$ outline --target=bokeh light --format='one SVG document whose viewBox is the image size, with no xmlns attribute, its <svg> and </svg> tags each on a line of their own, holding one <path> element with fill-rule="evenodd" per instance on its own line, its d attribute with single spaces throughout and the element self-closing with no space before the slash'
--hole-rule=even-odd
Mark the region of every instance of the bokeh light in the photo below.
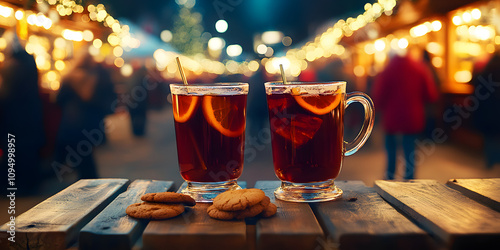
<svg viewBox="0 0 500 250">
<path fill-rule="evenodd" d="M 241 46 L 237 44 L 232 44 L 234 45 L 229 45 L 226 50 L 227 54 L 231 57 L 235 57 L 241 55 L 242 51 L 243 51 Z"/>
<path fill-rule="evenodd" d="M 220 50 L 225 47 L 225 40 L 219 37 L 212 37 L 208 42 L 208 48 L 211 50 Z"/>
<path fill-rule="evenodd" d="M 167 43 L 171 41 L 173 37 L 172 32 L 169 30 L 164 30 L 160 33 L 160 37 L 162 41 Z"/>
<path fill-rule="evenodd" d="M 218 20 L 215 25 L 216 31 L 220 33 L 225 33 L 227 31 L 228 27 L 228 23 L 224 20 Z"/>
</svg>

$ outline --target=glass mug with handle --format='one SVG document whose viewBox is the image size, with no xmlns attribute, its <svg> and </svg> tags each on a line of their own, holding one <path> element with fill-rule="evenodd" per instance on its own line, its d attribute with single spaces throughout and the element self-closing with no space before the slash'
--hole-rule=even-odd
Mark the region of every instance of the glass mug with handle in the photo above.
<svg viewBox="0 0 500 250">
<path fill-rule="evenodd" d="M 372 131 L 374 119 L 374 108 L 373 103 L 369 96 L 361 92 L 346 93 L 346 82 L 307 83 L 303 82 L 291 82 L 287 85 L 280 82 L 267 82 L 265 86 L 267 97 L 271 134 L 273 161 L 276 175 L 282 182 L 280 187 L 274 192 L 276 197 L 281 200 L 299 202 L 312 202 L 334 200 L 340 198 L 343 191 L 334 185 L 334 179 L 339 175 L 342 165 L 343 157 L 354 154 L 365 143 Z M 343 122 L 345 109 L 353 102 L 358 102 L 363 105 L 365 112 L 365 118 L 361 130 L 353 142 L 344 142 L 344 127 Z"/>
</svg>

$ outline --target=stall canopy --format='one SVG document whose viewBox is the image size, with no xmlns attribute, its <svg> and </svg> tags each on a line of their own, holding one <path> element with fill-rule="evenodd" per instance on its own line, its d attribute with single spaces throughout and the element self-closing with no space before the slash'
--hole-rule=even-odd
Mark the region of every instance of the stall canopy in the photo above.
<svg viewBox="0 0 500 250">
<path fill-rule="evenodd" d="M 147 58 L 153 57 L 153 54 L 156 50 L 161 49 L 171 52 L 180 53 L 169 44 L 164 42 L 160 40 L 160 38 L 146 32 L 134 23 L 128 20 L 124 19 L 120 19 L 120 23 L 130 26 L 130 32 L 134 37 L 140 41 L 140 47 L 136 48 L 125 50 L 122 57 L 125 59 L 140 58 Z"/>
</svg>

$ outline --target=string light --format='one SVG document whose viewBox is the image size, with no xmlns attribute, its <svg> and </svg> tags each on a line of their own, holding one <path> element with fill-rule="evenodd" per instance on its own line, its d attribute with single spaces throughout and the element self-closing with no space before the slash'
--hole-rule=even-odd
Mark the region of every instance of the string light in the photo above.
<svg viewBox="0 0 500 250">
<path fill-rule="evenodd" d="M 331 27 L 324 32 L 318 35 L 311 41 L 297 49 L 291 49 L 286 52 L 286 57 L 290 62 L 290 68 L 300 68 L 300 70 L 304 70 L 307 66 L 307 61 L 312 62 L 318 59 L 331 56 L 334 54 L 337 56 L 343 56 L 345 52 L 345 48 L 338 44 L 343 37 L 349 37 L 356 31 L 364 27 L 384 14 L 392 14 L 392 11 L 396 5 L 396 0 L 377 0 L 379 1 L 373 4 L 368 3 L 364 5 L 365 12 L 355 17 L 350 17 L 346 19 L 340 19 Z M 372 55 L 378 49 L 384 50 L 386 46 L 385 42 L 381 40 L 377 44 L 377 48 L 372 44 L 365 48 L 365 52 Z M 269 73 L 275 72 L 278 70 L 271 64 L 265 63 L 266 69 Z M 291 74 L 297 77 L 300 73 L 300 71 L 296 71 Z"/>
<path fill-rule="evenodd" d="M 17 20 L 21 20 L 24 16 L 24 12 L 21 10 L 17 10 L 15 13 L 15 17 Z"/>
<path fill-rule="evenodd" d="M 396 4 L 396 0 L 378 0 L 378 2 L 365 4 L 363 13 L 357 16 L 339 20 L 324 32 L 302 46 L 298 48 L 289 49 L 284 57 L 277 59 L 273 56 L 276 52 L 271 48 L 263 44 L 256 47 L 256 52 L 266 57 L 261 60 L 255 60 L 248 62 L 240 62 L 232 61 L 228 64 L 206 58 L 201 54 L 183 58 L 191 66 L 186 69 L 199 74 L 206 72 L 215 74 L 232 73 L 242 73 L 247 75 L 258 70 L 262 64 L 266 69 L 275 67 L 277 61 L 286 59 L 289 64 L 287 71 L 294 76 L 298 76 L 302 70 L 307 68 L 308 63 L 323 58 L 333 56 L 344 56 L 346 49 L 338 44 L 342 38 L 350 36 L 356 31 L 375 21 L 379 17 L 383 15 L 390 15 Z M 122 24 L 116 19 L 110 15 L 103 4 L 91 4 L 85 7 L 73 0 L 45 0 L 55 11 L 60 17 L 69 16 L 75 13 L 82 13 L 83 16 L 81 20 L 98 22 L 112 31 L 107 37 L 96 38 L 92 32 L 88 30 L 82 31 L 65 29 L 59 34 L 68 41 L 81 42 L 89 42 L 92 46 L 88 49 L 97 52 L 95 56 L 115 56 L 114 64 L 121 67 L 125 64 L 122 58 L 123 52 L 140 46 L 140 41 L 131 34 L 128 26 Z M 52 28 L 57 21 L 53 16 L 48 17 L 43 13 L 35 13 L 31 11 L 17 10 L 8 7 L 0 9 L 1 14 L 10 16 L 14 15 L 17 20 L 25 18 L 28 24 L 48 29 Z M 43 67 L 50 69 L 50 60 L 57 60 L 57 69 L 63 69 L 62 64 L 66 56 L 65 48 L 54 48 L 52 53 L 53 57 L 45 57 Z M 276 40 L 286 46 L 291 46 L 291 38 L 280 35 Z M 155 56 L 158 69 L 166 70 L 171 62 L 159 62 Z M 241 53 L 239 47 L 234 46 L 230 51 L 234 55 Z M 380 41 L 377 46 L 379 50 L 383 44 L 383 50 L 387 48 L 386 41 Z M 478 11 L 472 11 L 469 16 L 474 19 L 479 17 Z M 432 23 L 432 30 L 441 29 L 437 23 Z M 180 55 L 174 52 L 168 52 L 168 58 Z M 170 40 L 166 32 L 162 37 L 166 42 Z"/>
<path fill-rule="evenodd" d="M 67 46 L 73 42 L 88 42 L 94 45 L 88 48 L 96 58 L 108 55 L 115 56 L 121 56 L 125 48 L 129 49 L 140 47 L 140 41 L 132 36 L 129 32 L 129 27 L 122 24 L 110 15 L 103 4 L 83 6 L 79 4 L 74 0 L 37 0 L 38 5 L 46 3 L 43 8 L 39 8 L 40 12 L 35 12 L 31 10 L 18 9 L 18 7 L 0 5 L 0 15 L 15 21 L 4 23 L 8 26 L 14 26 L 16 20 L 20 21 L 24 20 L 28 27 L 34 26 L 60 33 L 58 38 L 57 34 L 54 38 L 54 47 L 50 53 L 51 46 L 48 38 L 34 35 L 30 35 L 25 31 L 25 37 L 19 36 L 23 39 L 27 39 L 25 48 L 27 52 L 35 56 L 35 61 L 38 68 L 41 72 L 45 72 L 46 77 L 42 78 L 42 87 L 53 90 L 59 89 L 59 72 L 66 68 Z M 101 39 L 95 38 L 93 32 L 89 30 L 77 30 L 65 29 L 59 26 L 60 17 L 70 16 L 75 13 L 82 13 L 82 17 L 81 20 L 85 22 L 92 21 L 101 22 L 103 26 L 111 28 L 111 39 L 104 39 L 104 41 L 111 40 L 114 48 L 111 54 L 111 46 L 104 44 Z M 123 58 L 115 59 L 117 65 L 122 66 Z M 83 13 L 85 10 L 89 10 L 87 14 Z M 58 29 L 52 29 L 56 24 Z M 93 47 L 95 51 L 89 49 Z"/>
</svg>

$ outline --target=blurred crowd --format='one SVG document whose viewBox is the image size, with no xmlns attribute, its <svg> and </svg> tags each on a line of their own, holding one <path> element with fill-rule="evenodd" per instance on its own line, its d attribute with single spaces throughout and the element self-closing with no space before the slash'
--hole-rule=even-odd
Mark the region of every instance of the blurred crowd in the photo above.
<svg viewBox="0 0 500 250">
<path fill-rule="evenodd" d="M 15 32 L 9 30 L 3 35 L 8 45 L 4 52 L 5 59 L 0 68 L 0 134 L 4 135 L 11 134 L 16 138 L 12 145 L 6 139 L 0 141 L 0 156 L 3 167 L 14 162 L 16 173 L 16 186 L 22 187 L 18 193 L 31 194 L 44 179 L 57 177 L 60 182 L 65 174 L 76 173 L 77 178 L 95 178 L 99 177 L 93 154 L 95 147 L 106 143 L 106 132 L 107 126 L 105 117 L 116 112 L 128 112 L 132 129 L 131 133 L 139 137 L 145 135 L 147 107 L 160 108 L 167 103 L 166 99 L 168 86 L 156 74 L 146 67 L 144 60 L 137 59 L 133 61 L 134 73 L 126 78 L 120 75 L 114 68 L 95 61 L 85 48 L 75 51 L 68 73 L 62 77 L 60 88 L 55 95 L 43 92 L 39 87 L 40 79 L 34 57 L 26 52 Z M 8 178 L 1 178 L 4 187 Z M 11 157 L 7 154 L 14 149 L 15 153 Z"/>
</svg>

